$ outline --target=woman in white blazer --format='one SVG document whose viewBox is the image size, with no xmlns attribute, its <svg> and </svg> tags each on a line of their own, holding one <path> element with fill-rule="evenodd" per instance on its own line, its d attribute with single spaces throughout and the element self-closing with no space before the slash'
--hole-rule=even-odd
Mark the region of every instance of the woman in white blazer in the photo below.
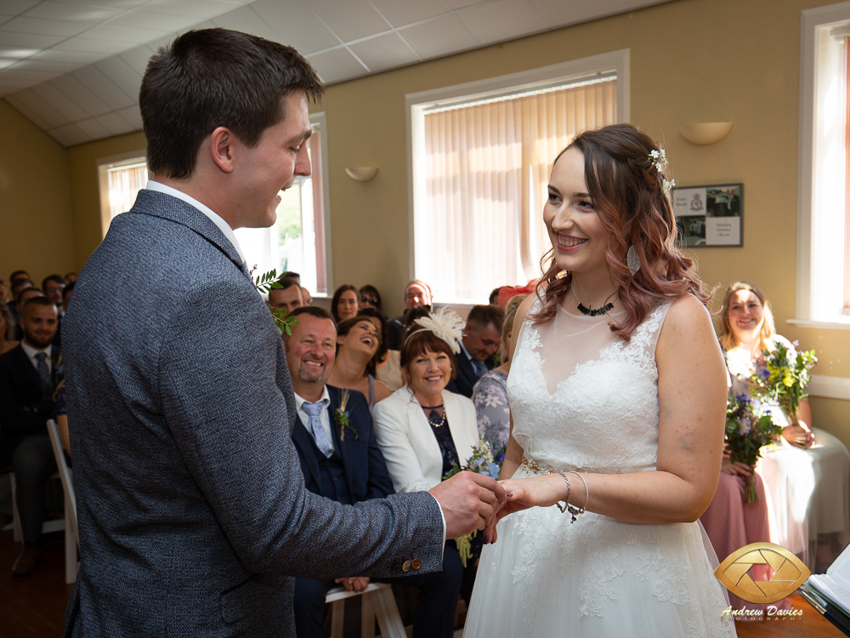
<svg viewBox="0 0 850 638">
<path fill-rule="evenodd" d="M 460 349 L 458 343 L 464 323 L 455 313 L 441 309 L 419 319 L 408 330 L 399 354 L 404 386 L 376 405 L 373 410 L 375 433 L 396 492 L 426 491 L 440 483 L 453 466 L 466 466 L 479 439 L 475 409 L 471 399 L 444 389 L 455 373 L 454 353 Z M 475 577 L 477 556 L 480 552 L 482 536 L 478 533 L 472 544 L 473 560 L 468 560 L 462 574 L 461 594 L 468 605 Z M 454 541 L 449 541 L 445 547 L 444 564 L 460 564 L 460 557 Z"/>
</svg>

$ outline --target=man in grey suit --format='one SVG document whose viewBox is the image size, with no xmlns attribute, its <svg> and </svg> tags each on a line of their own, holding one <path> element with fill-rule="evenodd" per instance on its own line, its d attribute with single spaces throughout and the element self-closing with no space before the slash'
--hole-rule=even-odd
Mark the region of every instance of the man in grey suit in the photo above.
<svg viewBox="0 0 850 638">
<path fill-rule="evenodd" d="M 272 225 L 280 191 L 291 186 L 296 176 L 310 174 L 308 98 L 316 99 L 323 90 L 311 66 L 294 49 L 238 32 L 214 29 L 185 33 L 151 59 L 142 82 L 140 103 L 153 179 L 140 193 L 132 210 L 115 218 L 107 235 L 81 272 L 63 329 L 68 406 L 77 495 L 82 564 L 66 615 L 65 636 L 292 636 L 292 576 L 327 578 L 439 570 L 444 537 L 453 538 L 490 523 L 505 497 L 502 488 L 481 476 L 465 473 L 425 493 L 397 495 L 346 506 L 307 492 L 291 437 L 296 407 L 281 338 L 266 306 L 252 284 L 232 229 Z"/>
</svg>

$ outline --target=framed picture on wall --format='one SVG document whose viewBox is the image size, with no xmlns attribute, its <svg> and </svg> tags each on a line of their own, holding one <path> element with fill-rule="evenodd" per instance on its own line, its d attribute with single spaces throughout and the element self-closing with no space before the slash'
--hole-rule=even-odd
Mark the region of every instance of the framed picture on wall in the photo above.
<svg viewBox="0 0 850 638">
<path fill-rule="evenodd" d="M 721 246 L 742 246 L 743 183 L 734 184 L 673 188 L 672 199 L 681 244 L 688 247 Z"/>
</svg>

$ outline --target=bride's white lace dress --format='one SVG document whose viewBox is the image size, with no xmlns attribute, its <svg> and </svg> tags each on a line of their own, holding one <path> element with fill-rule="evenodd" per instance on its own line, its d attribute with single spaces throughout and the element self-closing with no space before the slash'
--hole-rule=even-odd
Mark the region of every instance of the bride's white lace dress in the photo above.
<svg viewBox="0 0 850 638">
<path fill-rule="evenodd" d="M 717 561 L 699 522 L 665 525 L 630 524 L 587 511 L 571 524 L 571 516 L 553 507 L 535 508 L 506 517 L 499 523 L 497 544 L 484 546 L 464 634 L 465 638 L 584 636 L 595 638 L 735 636 L 734 622 L 721 616 L 728 603 L 722 586 L 712 573 Z M 519 478 L 542 473 L 550 469 L 596 473 L 631 473 L 656 469 L 659 415 L 655 345 L 670 303 L 656 307 L 627 343 L 609 331 L 606 318 L 573 315 L 560 308 L 554 321 L 536 328 L 527 319 L 522 328 L 508 381 L 508 393 L 514 421 L 514 436 L 525 451 L 525 461 L 513 476 Z"/>
</svg>

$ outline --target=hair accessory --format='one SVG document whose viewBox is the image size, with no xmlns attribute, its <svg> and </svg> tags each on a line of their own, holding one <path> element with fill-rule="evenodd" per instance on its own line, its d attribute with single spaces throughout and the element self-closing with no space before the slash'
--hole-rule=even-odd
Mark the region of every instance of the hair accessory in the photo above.
<svg viewBox="0 0 850 638">
<path fill-rule="evenodd" d="M 630 245 L 627 252 L 627 265 L 633 275 L 640 270 L 641 265 L 640 260 L 634 247 L 634 245 Z"/>
<path fill-rule="evenodd" d="M 460 342 L 465 325 L 464 321 L 453 311 L 445 307 L 441 307 L 431 312 L 429 316 L 421 317 L 415 320 L 414 323 L 422 327 L 413 331 L 408 335 L 406 340 L 409 340 L 413 334 L 424 331 L 431 331 L 439 338 L 443 340 L 447 343 L 454 354 L 460 353 Z"/>
<path fill-rule="evenodd" d="M 666 169 L 668 164 L 666 156 L 666 150 L 662 148 L 660 149 L 653 149 L 649 154 L 648 159 L 660 174 Z M 676 186 L 675 180 L 667 180 L 662 174 L 662 191 L 665 193 L 669 193 L 672 188 Z"/>
</svg>

